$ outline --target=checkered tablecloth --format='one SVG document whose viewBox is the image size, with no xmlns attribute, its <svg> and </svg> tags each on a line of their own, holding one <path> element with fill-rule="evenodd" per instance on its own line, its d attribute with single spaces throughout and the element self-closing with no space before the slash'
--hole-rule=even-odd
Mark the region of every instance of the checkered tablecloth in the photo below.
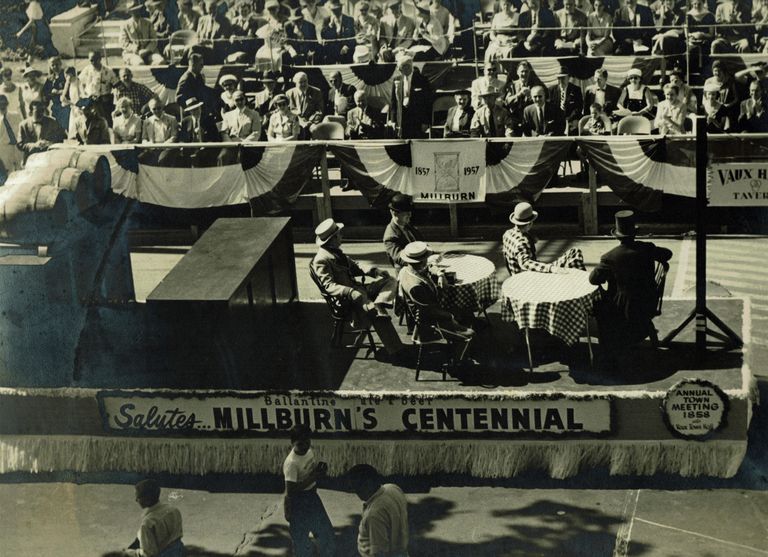
<svg viewBox="0 0 768 557">
<path fill-rule="evenodd" d="M 540 273 L 528 271 L 516 274 L 505 280 L 502 286 L 502 320 L 516 322 L 520 328 L 535 328 L 547 330 L 551 334 L 561 339 L 568 345 L 576 344 L 600 292 L 598 287 L 589 283 L 587 272 L 573 269 L 567 274 Z"/>
<path fill-rule="evenodd" d="M 437 266 L 446 272 L 452 272 L 456 274 L 456 282 L 441 291 L 440 305 L 447 309 L 459 309 L 477 312 L 484 310 L 499 300 L 500 286 L 496 276 L 496 270 L 494 264 L 489 260 L 483 257 L 467 254 L 448 253 L 443 255 Z"/>
</svg>

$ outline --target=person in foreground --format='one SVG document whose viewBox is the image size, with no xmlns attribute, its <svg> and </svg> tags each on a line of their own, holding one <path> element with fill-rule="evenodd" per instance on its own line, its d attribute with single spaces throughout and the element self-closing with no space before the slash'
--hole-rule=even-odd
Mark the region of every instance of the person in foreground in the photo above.
<svg viewBox="0 0 768 557">
<path fill-rule="evenodd" d="M 526 271 L 530 271 L 546 273 L 565 273 L 567 268 L 586 270 L 581 250 L 577 248 L 569 248 L 566 252 L 551 263 L 545 263 L 538 260 L 535 247 L 535 239 L 531 233 L 532 226 L 538 216 L 538 212 L 534 211 L 530 203 L 522 202 L 517 204 L 509 219 L 514 226 L 504 233 L 502 243 L 504 257 L 510 274 L 514 274 Z"/>
<path fill-rule="evenodd" d="M 616 212 L 615 225 L 612 234 L 619 240 L 620 244 L 602 256 L 599 265 L 591 272 L 589 279 L 592 284 L 598 285 L 608 282 L 607 290 L 596 309 L 601 349 L 603 353 L 603 367 L 615 372 L 621 350 L 646 338 L 652 331 L 652 322 L 658 301 L 657 286 L 655 280 L 655 262 L 666 265 L 673 255 L 669 249 L 657 247 L 653 243 L 637 241 L 634 212 L 627 210 Z"/>
<path fill-rule="evenodd" d="M 311 430 L 305 424 L 298 424 L 291 429 L 290 434 L 292 449 L 284 461 L 283 470 L 285 485 L 285 495 L 284 504 L 285 518 L 289 522 L 295 557 L 307 557 L 315 555 L 315 549 L 309 536 L 310 532 L 317 543 L 320 557 L 333 557 L 335 553 L 335 543 L 333 527 L 317 491 L 316 482 L 327 474 L 327 463 L 318 461 L 311 445 Z"/>
<path fill-rule="evenodd" d="M 389 204 L 391 219 L 384 232 L 383 241 L 388 258 L 397 272 L 405 265 L 400 256 L 401 252 L 409 243 L 423 239 L 421 233 L 412 225 L 413 201 L 410 196 L 398 193 L 393 196 Z"/>
<path fill-rule="evenodd" d="M 183 557 L 186 553 L 182 540 L 182 518 L 179 510 L 165 503 L 159 502 L 161 489 L 156 481 L 149 479 L 138 482 L 135 487 L 136 501 L 144 510 L 142 520 L 136 539 L 130 547 L 122 553 L 127 557 Z"/>
<path fill-rule="evenodd" d="M 389 483 L 383 484 L 381 476 L 373 466 L 366 464 L 360 464 L 351 468 L 348 473 L 351 490 L 363 501 L 363 509 L 357 539 L 358 552 L 361 557 L 408 557 L 408 549 L 409 538 L 407 500 L 402 490 L 397 485 Z"/>
<path fill-rule="evenodd" d="M 399 287 L 407 304 L 417 323 L 414 333 L 414 340 L 427 342 L 443 338 L 454 346 L 454 363 L 461 362 L 475 333 L 473 329 L 465 327 L 456 320 L 453 314 L 443 309 L 439 302 L 439 291 L 445 287 L 445 277 L 440 275 L 436 284 L 428 270 L 429 259 L 434 253 L 424 241 L 416 241 L 408 244 L 400 253 L 400 258 L 407 266 L 401 270 L 398 277 Z"/>
</svg>

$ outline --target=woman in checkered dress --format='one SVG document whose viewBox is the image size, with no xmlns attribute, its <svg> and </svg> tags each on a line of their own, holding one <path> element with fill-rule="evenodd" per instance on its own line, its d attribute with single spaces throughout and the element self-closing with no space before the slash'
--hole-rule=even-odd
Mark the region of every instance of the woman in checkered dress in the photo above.
<svg viewBox="0 0 768 557">
<path fill-rule="evenodd" d="M 546 273 L 564 273 L 564 268 L 574 268 L 586 271 L 581 250 L 577 248 L 569 248 L 566 252 L 551 263 L 544 263 L 537 260 L 535 245 L 535 240 L 530 233 L 532 226 L 538 215 L 529 203 L 523 202 L 517 204 L 509 218 L 514 227 L 506 231 L 503 236 L 503 252 L 510 275 L 525 271 L 530 271 Z"/>
</svg>

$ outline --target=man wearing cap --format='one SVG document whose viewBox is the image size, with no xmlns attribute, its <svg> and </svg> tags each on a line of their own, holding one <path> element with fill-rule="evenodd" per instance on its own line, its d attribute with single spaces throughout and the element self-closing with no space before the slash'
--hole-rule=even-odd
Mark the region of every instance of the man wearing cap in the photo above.
<svg viewBox="0 0 768 557">
<path fill-rule="evenodd" d="M 256 109 L 262 117 L 262 125 L 268 123 L 269 117 L 275 108 L 272 105 L 275 96 L 278 92 L 276 77 L 276 73 L 270 70 L 263 70 L 260 80 L 264 88 L 254 94 L 254 105 Z"/>
<path fill-rule="evenodd" d="M 223 118 L 223 114 L 235 108 L 235 103 L 232 95 L 237 91 L 238 79 L 237 77 L 231 74 L 226 74 L 220 78 L 219 83 L 223 90 L 220 96 L 220 113 Z"/>
<path fill-rule="evenodd" d="M 113 91 L 115 105 L 117 104 L 117 100 L 121 98 L 128 98 L 131 102 L 134 112 L 138 114 L 142 114 L 147 104 L 154 94 L 148 87 L 133 80 L 133 74 L 130 68 L 124 67 L 119 70 L 120 81 L 115 84 Z"/>
<path fill-rule="evenodd" d="M 556 19 L 561 30 L 554 43 L 555 51 L 558 55 L 570 55 L 586 53 L 586 46 L 585 41 L 586 37 L 587 15 L 582 11 L 576 8 L 576 0 L 564 0 L 563 7 L 555 12 Z"/>
<path fill-rule="evenodd" d="M 613 234 L 621 244 L 602 256 L 599 264 L 590 274 L 589 279 L 592 284 L 599 285 L 608 282 L 607 291 L 596 308 L 601 348 L 604 356 L 603 367 L 616 366 L 621 350 L 646 338 L 652 331 L 652 322 L 658 301 L 655 279 L 655 262 L 667 265 L 673 254 L 669 249 L 657 247 L 652 243 L 635 240 L 636 232 L 635 219 L 633 211 L 624 210 L 616 213 Z"/>
<path fill-rule="evenodd" d="M 100 114 L 110 122 L 111 114 L 113 110 L 112 87 L 117 83 L 117 79 L 112 69 L 103 65 L 101 52 L 96 51 L 90 51 L 88 57 L 89 63 L 82 69 L 78 77 L 80 90 L 80 98 L 89 97 L 96 102 L 96 107 Z"/>
<path fill-rule="evenodd" d="M 30 104 L 31 116 L 20 123 L 18 135 L 18 146 L 24 154 L 24 162 L 29 155 L 34 153 L 46 151 L 51 144 L 63 142 L 66 138 L 66 134 L 56 121 L 56 120 L 45 115 L 45 104 L 41 101 L 34 101 Z"/>
<path fill-rule="evenodd" d="M 380 46 L 386 45 L 393 49 L 399 47 L 405 49 L 409 48 L 413 43 L 417 26 L 415 20 L 403 14 L 401 6 L 401 0 L 390 0 L 385 3 L 389 11 L 382 18 L 380 22 L 378 42 Z"/>
<path fill-rule="evenodd" d="M 328 93 L 328 97 L 325 109 L 325 114 L 337 114 L 343 116 L 347 114 L 348 110 L 355 106 L 354 99 L 356 88 L 352 85 L 343 82 L 341 72 L 336 69 L 331 75 L 329 82 L 331 87 Z"/>
<path fill-rule="evenodd" d="M 122 58 L 127 65 L 161 64 L 165 63 L 165 59 L 158 52 L 157 34 L 151 22 L 147 19 L 141 16 L 144 7 L 141 3 L 134 0 L 129 3 L 127 10 L 130 16 L 122 25 L 120 29 L 120 44 L 122 51 Z"/>
<path fill-rule="evenodd" d="M 549 89 L 549 98 L 554 105 L 558 107 L 563 114 L 566 122 L 566 135 L 578 135 L 578 122 L 582 116 L 583 108 L 583 101 L 581 88 L 570 82 L 570 75 L 566 72 L 561 72 L 557 78 L 557 84 Z"/>
<path fill-rule="evenodd" d="M 413 202 L 410 196 L 398 193 L 393 196 L 389 204 L 391 219 L 384 232 L 383 241 L 388 258 L 398 273 L 405 264 L 400 256 L 403 249 L 410 243 L 423 239 L 421 234 L 411 223 L 413 208 Z"/>
<path fill-rule="evenodd" d="M 287 49 L 291 57 L 291 62 L 295 64 L 311 64 L 316 62 L 316 57 L 320 49 L 317 40 L 317 30 L 313 24 L 305 19 L 303 11 L 298 8 L 292 10 L 285 25 L 285 30 L 287 41 Z"/>
<path fill-rule="evenodd" d="M 323 57 L 326 64 L 345 63 L 351 63 L 353 51 L 355 44 L 355 28 L 353 18 L 342 13 L 342 6 L 340 0 L 329 0 L 328 4 L 330 8 L 331 14 L 322 24 L 320 34 L 323 45 Z"/>
<path fill-rule="evenodd" d="M 76 106 L 82 110 L 84 118 L 77 120 L 75 125 L 76 139 L 82 144 L 87 145 L 110 144 L 111 140 L 109 132 L 109 127 L 106 120 L 98 114 L 93 101 L 89 98 L 82 98 L 77 101 Z"/>
<path fill-rule="evenodd" d="M 470 92 L 467 90 L 461 90 L 454 93 L 454 98 L 456 105 L 449 108 L 446 119 L 443 136 L 446 138 L 469 137 L 471 124 L 475 111 L 470 104 Z"/>
<path fill-rule="evenodd" d="M 397 58 L 397 67 L 399 74 L 395 76 L 391 90 L 388 122 L 399 132 L 397 136 L 405 139 L 424 138 L 431 123 L 431 115 L 433 100 L 433 91 L 429 80 L 414 66 L 413 61 L 410 57 L 404 55 Z"/>
<path fill-rule="evenodd" d="M 433 341 L 442 337 L 454 346 L 454 363 L 462 362 L 470 342 L 474 336 L 474 331 L 458 323 L 453 315 L 439 306 L 440 290 L 445 286 L 445 278 L 441 275 L 436 283 L 430 274 L 428 266 L 429 259 L 434 253 L 424 241 L 415 241 L 407 245 L 400 253 L 400 257 L 406 266 L 401 269 L 398 276 L 399 289 L 417 323 L 413 335 L 414 340 L 424 342 Z"/>
<path fill-rule="evenodd" d="M 499 93 L 496 89 L 486 88 L 479 92 L 483 105 L 475 112 L 470 125 L 470 137 L 513 137 L 515 126 L 509 111 L 495 103 Z"/>
<path fill-rule="evenodd" d="M 18 147 L 18 141 L 16 133 L 13 128 L 8 117 L 8 111 L 9 103 L 8 99 L 4 94 L 0 94 L 0 163 L 7 174 L 21 168 L 21 154 Z"/>
<path fill-rule="evenodd" d="M 351 304 L 354 310 L 357 323 L 363 325 L 373 318 L 373 324 L 388 353 L 392 355 L 401 351 L 403 347 L 396 333 L 392 335 L 392 324 L 384 308 L 392 308 L 398 283 L 385 271 L 380 271 L 376 266 L 364 271 L 360 265 L 341 251 L 342 238 L 340 233 L 344 225 L 329 218 L 320 223 L 315 230 L 318 251 L 311 263 L 312 269 L 323 288 L 331 295 Z M 354 279 L 363 276 L 371 277 L 377 280 L 363 284 Z"/>
<path fill-rule="evenodd" d="M 356 91 L 354 94 L 354 101 L 355 107 L 349 110 L 346 115 L 347 121 L 346 136 L 351 139 L 380 139 L 384 138 L 384 132 L 385 128 L 383 116 L 380 111 L 375 110 L 368 105 L 367 94 L 363 91 Z"/>
<path fill-rule="evenodd" d="M 198 100 L 193 97 L 186 100 L 184 108 L 184 116 L 181 121 L 178 141 L 184 143 L 215 142 L 220 141 L 220 136 L 215 123 L 212 118 L 208 117 L 202 112 L 203 106 L 203 102 Z"/>
<path fill-rule="evenodd" d="M 535 245 L 536 238 L 530 232 L 538 214 L 528 202 L 522 202 L 517 204 L 509 219 L 514 226 L 504 233 L 502 241 L 503 252 L 508 270 L 512 274 L 528 271 L 547 273 L 566 273 L 565 268 L 585 269 L 582 252 L 577 248 L 569 248 L 566 252 L 551 263 L 538 262 Z"/>
<path fill-rule="evenodd" d="M 599 68 L 594 73 L 594 83 L 587 87 L 584 97 L 584 115 L 589 115 L 589 111 L 592 104 L 597 103 L 603 107 L 605 113 L 610 116 L 617 107 L 618 100 L 620 96 L 620 89 L 607 83 L 608 75 L 607 69 Z"/>
<path fill-rule="evenodd" d="M 324 105 L 323 96 L 320 89 L 309 85 L 308 76 L 305 72 L 300 71 L 295 74 L 293 78 L 295 87 L 287 91 L 286 93 L 291 111 L 298 117 L 302 132 L 300 139 L 309 139 L 309 127 L 322 121 Z"/>
</svg>

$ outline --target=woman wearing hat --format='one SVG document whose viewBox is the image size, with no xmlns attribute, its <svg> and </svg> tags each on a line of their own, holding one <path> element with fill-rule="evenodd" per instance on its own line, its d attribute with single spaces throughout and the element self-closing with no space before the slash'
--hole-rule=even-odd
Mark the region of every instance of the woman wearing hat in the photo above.
<svg viewBox="0 0 768 557">
<path fill-rule="evenodd" d="M 642 83 L 642 73 L 640 69 L 636 68 L 632 68 L 627 73 L 627 83 L 622 89 L 617 104 L 618 108 L 627 112 L 631 115 L 638 115 L 651 119 L 655 101 L 654 97 L 649 87 Z"/>
<path fill-rule="evenodd" d="M 577 248 L 569 248 L 566 252 L 551 263 L 544 263 L 537 260 L 535 244 L 536 239 L 531 233 L 532 225 L 539 215 L 533 209 L 530 203 L 522 202 L 516 205 L 514 211 L 510 214 L 509 219 L 514 226 L 503 234 L 502 244 L 504 257 L 510 274 L 514 274 L 525 271 L 530 271 L 546 273 L 564 273 L 566 268 L 585 270 L 582 252 Z"/>
<path fill-rule="evenodd" d="M 722 133 L 730 130 L 731 126 L 728 107 L 720 100 L 720 89 L 718 85 L 713 82 L 704 86 L 702 103 L 698 110 L 698 114 L 706 117 L 706 128 L 708 133 Z"/>
<path fill-rule="evenodd" d="M 399 193 L 393 196 L 389 204 L 389 208 L 391 216 L 391 221 L 386 227 L 383 239 L 385 250 L 392 265 L 398 272 L 405 265 L 400 256 L 401 251 L 410 243 L 418 240 L 422 240 L 422 235 L 411 223 L 413 208 L 413 202 L 410 196 Z"/>
<path fill-rule="evenodd" d="M 655 279 L 655 263 L 659 262 L 666 265 L 673 255 L 669 249 L 657 247 L 653 243 L 636 241 L 635 219 L 632 211 L 624 210 L 616 213 L 613 234 L 621 244 L 602 256 L 599 265 L 591 272 L 589 279 L 592 284 L 599 285 L 607 283 L 607 291 L 596 308 L 601 349 L 604 357 L 603 366 L 615 371 L 623 349 L 646 338 L 653 330 L 652 322 L 658 301 Z"/>
<path fill-rule="evenodd" d="M 300 132 L 300 126 L 298 118 L 290 109 L 288 97 L 284 94 L 280 94 L 274 97 L 273 103 L 277 110 L 270 115 L 267 131 L 267 137 L 268 141 L 290 141 L 297 140 Z"/>
<path fill-rule="evenodd" d="M 22 75 L 25 82 L 21 87 L 21 97 L 22 101 L 21 108 L 23 118 L 27 118 L 31 113 L 30 107 L 32 102 L 42 102 L 46 108 L 48 104 L 44 90 L 44 84 L 40 79 L 43 73 L 29 66 L 24 71 Z"/>
<path fill-rule="evenodd" d="M 434 253 L 424 241 L 416 241 L 408 244 L 401 252 L 401 258 L 405 265 L 399 273 L 398 278 L 399 289 L 411 313 L 415 318 L 417 325 L 414 330 L 413 337 L 414 341 L 426 342 L 435 340 L 442 337 L 454 346 L 454 363 L 461 362 L 474 335 L 474 331 L 460 324 L 451 313 L 442 308 L 439 301 L 439 293 L 442 281 L 435 282 L 428 271 L 429 257 Z"/>
<path fill-rule="evenodd" d="M 221 106 L 220 110 L 222 117 L 227 112 L 236 108 L 236 105 L 233 96 L 238 89 L 238 78 L 231 74 L 226 74 L 220 78 L 219 83 L 223 90 L 220 96 Z"/>
</svg>

